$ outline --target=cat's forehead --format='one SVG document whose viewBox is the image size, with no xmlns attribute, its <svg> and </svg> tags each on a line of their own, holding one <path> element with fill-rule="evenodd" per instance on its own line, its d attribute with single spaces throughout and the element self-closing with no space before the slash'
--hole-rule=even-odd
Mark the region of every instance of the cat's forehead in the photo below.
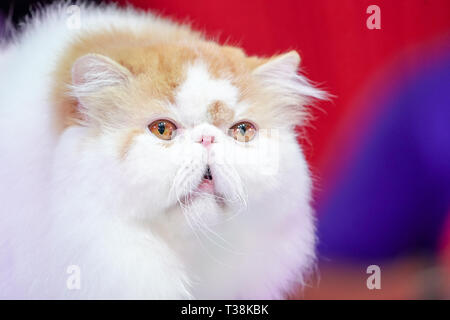
<svg viewBox="0 0 450 320">
<path fill-rule="evenodd" d="M 239 101 L 248 83 L 248 78 L 254 66 L 255 60 L 247 57 L 241 49 L 233 47 L 222 46 L 212 43 L 203 43 L 194 47 L 182 43 L 160 45 L 146 48 L 121 50 L 115 54 L 114 59 L 131 71 L 147 94 L 149 99 L 156 99 L 168 102 L 168 111 L 176 116 L 177 120 L 188 126 L 193 126 L 200 123 L 208 122 L 217 126 L 229 124 L 244 106 Z"/>
<path fill-rule="evenodd" d="M 68 94 L 68 87 L 64 84 L 73 83 L 73 67 L 75 62 L 84 57 L 88 56 L 77 70 L 83 72 L 91 67 L 92 60 L 106 71 L 118 74 L 130 79 L 128 85 L 111 88 L 105 96 L 102 90 L 98 90 L 93 93 L 103 105 L 118 105 L 118 108 L 137 119 L 148 119 L 153 115 L 172 116 L 186 126 L 190 126 L 205 122 L 219 126 L 228 124 L 236 118 L 244 106 L 240 102 L 250 83 L 252 71 L 266 60 L 254 57 L 248 57 L 239 47 L 223 46 L 213 42 L 180 40 L 175 42 L 164 42 L 149 44 L 145 37 L 130 38 L 126 33 L 111 32 L 85 36 L 73 43 L 62 58 L 55 73 L 55 83 L 53 95 L 57 105 L 64 105 L 60 110 L 62 123 L 77 122 L 70 119 L 83 118 L 78 111 L 78 102 Z M 114 115 L 110 108 L 104 115 L 99 115 L 101 119 Z M 101 108 L 91 107 L 92 112 Z"/>
<path fill-rule="evenodd" d="M 185 125 L 192 126 L 204 122 L 208 122 L 217 126 L 220 126 L 232 121 L 238 111 L 240 92 L 242 89 L 235 85 L 230 78 L 215 78 L 211 73 L 206 62 L 201 60 L 197 60 L 186 67 L 186 74 L 184 79 L 176 89 L 174 95 L 174 100 L 170 108 Z"/>
</svg>

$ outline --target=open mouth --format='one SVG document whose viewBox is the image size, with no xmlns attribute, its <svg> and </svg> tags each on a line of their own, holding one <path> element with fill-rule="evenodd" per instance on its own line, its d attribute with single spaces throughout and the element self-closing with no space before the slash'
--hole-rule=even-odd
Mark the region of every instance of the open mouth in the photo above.
<svg viewBox="0 0 450 320">
<path fill-rule="evenodd" d="M 209 165 L 208 164 L 203 177 L 204 180 L 208 180 L 212 181 L 213 179 Z"/>
<path fill-rule="evenodd" d="M 203 178 L 198 187 L 198 191 L 209 193 L 214 193 L 214 185 L 213 178 L 209 165 L 207 165 L 207 166 L 204 173 Z"/>
<path fill-rule="evenodd" d="M 201 180 L 195 189 L 190 193 L 182 201 L 183 204 L 188 204 L 194 200 L 194 199 L 198 199 L 203 197 L 203 199 L 210 199 L 208 200 L 214 199 L 219 206 L 223 208 L 225 205 L 224 198 L 217 192 L 216 188 L 214 180 L 215 180 L 213 173 L 209 165 L 207 165 L 204 172 Z"/>
<path fill-rule="evenodd" d="M 215 189 L 213 176 L 210 168 L 209 164 L 205 169 L 203 176 L 201 180 L 195 189 L 184 197 L 181 201 L 184 204 L 188 204 L 189 202 L 206 194 L 215 196 Z"/>
</svg>

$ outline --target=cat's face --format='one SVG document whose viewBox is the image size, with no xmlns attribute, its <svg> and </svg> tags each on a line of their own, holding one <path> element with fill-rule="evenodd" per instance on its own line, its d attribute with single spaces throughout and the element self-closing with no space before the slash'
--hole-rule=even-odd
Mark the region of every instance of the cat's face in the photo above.
<svg viewBox="0 0 450 320">
<path fill-rule="evenodd" d="M 252 206 L 256 209 L 265 203 L 282 200 L 287 188 L 303 181 L 295 174 L 306 175 L 299 168 L 303 168 L 304 160 L 295 138 L 294 126 L 301 123 L 305 116 L 303 107 L 311 97 L 320 98 L 322 93 L 311 86 L 305 79 L 297 74 L 299 59 L 297 53 L 293 52 L 271 59 L 248 58 L 238 49 L 208 44 L 195 50 L 181 45 L 159 48 L 116 50 L 107 56 L 90 54 L 77 59 L 72 68 L 72 95 L 77 99 L 82 128 L 91 151 L 102 155 L 99 167 L 92 173 L 93 181 L 105 181 L 99 177 L 107 174 L 116 185 L 116 196 L 129 212 L 140 217 L 147 217 L 181 211 L 194 224 L 202 224 L 243 211 Z"/>
</svg>

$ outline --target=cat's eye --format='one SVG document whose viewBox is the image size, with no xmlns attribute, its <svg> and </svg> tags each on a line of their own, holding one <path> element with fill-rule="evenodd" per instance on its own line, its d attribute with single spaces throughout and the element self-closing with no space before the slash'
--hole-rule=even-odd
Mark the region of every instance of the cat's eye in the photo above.
<svg viewBox="0 0 450 320">
<path fill-rule="evenodd" d="M 157 137 L 163 140 L 170 140 L 174 138 L 177 127 L 174 123 L 168 120 L 162 119 L 153 122 L 148 126 L 151 133 L 155 135 Z"/>
<path fill-rule="evenodd" d="M 247 142 L 253 139 L 256 134 L 257 130 L 255 126 L 252 123 L 245 121 L 234 124 L 230 129 L 229 134 L 236 140 L 242 142 Z"/>
</svg>

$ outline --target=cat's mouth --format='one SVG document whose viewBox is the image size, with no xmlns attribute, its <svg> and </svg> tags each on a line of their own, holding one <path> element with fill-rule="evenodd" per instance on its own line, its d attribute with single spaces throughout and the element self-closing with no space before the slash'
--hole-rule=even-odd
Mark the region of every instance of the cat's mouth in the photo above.
<svg viewBox="0 0 450 320">
<path fill-rule="evenodd" d="M 209 165 L 207 165 L 203 178 L 204 180 L 208 180 L 212 181 L 213 179 Z"/>
<path fill-rule="evenodd" d="M 208 193 L 214 194 L 214 183 L 212 174 L 209 165 L 207 165 L 202 179 L 200 183 L 197 188 L 198 191 Z"/>
<path fill-rule="evenodd" d="M 208 199 L 211 199 L 211 196 L 220 204 L 222 205 L 223 197 L 219 196 L 215 187 L 214 178 L 211 168 L 207 165 L 203 174 L 203 177 L 195 188 L 180 201 L 184 204 L 190 204 L 193 200 L 198 199 L 205 197 Z"/>
</svg>

